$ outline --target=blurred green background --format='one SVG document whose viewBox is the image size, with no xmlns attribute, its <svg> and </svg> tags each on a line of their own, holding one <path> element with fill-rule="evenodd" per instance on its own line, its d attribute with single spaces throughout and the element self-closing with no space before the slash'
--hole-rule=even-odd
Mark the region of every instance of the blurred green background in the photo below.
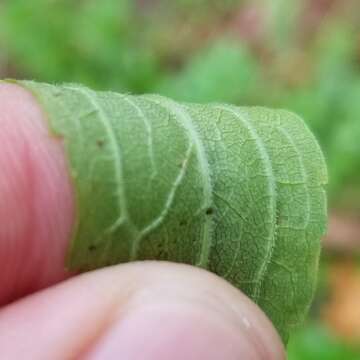
<svg viewBox="0 0 360 360">
<path fill-rule="evenodd" d="M 325 238 L 318 293 L 307 324 L 292 337 L 288 348 L 289 360 L 302 359 L 360 359 L 360 274 L 359 265 L 360 243 L 360 0 L 175 0 L 171 1 L 161 0 L 1 0 L 0 5 L 0 77 L 28 78 L 49 82 L 80 82 L 96 89 L 108 89 L 133 93 L 156 92 L 181 100 L 197 102 L 223 101 L 244 105 L 256 104 L 290 109 L 302 115 L 318 138 L 326 155 L 330 173 L 329 196 L 330 216 L 329 235 Z"/>
</svg>

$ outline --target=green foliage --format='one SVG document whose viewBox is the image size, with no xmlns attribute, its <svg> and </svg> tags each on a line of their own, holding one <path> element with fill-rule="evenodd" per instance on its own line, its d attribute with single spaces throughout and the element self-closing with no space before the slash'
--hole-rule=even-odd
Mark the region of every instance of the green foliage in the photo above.
<svg viewBox="0 0 360 360">
<path fill-rule="evenodd" d="M 299 118 L 291 113 L 260 108 L 243 108 L 220 104 L 207 105 L 181 104 L 160 96 L 135 96 L 106 92 L 94 92 L 85 87 L 73 85 L 53 86 L 31 82 L 19 82 L 31 90 L 43 106 L 55 134 L 62 137 L 68 154 L 76 192 L 78 218 L 68 264 L 72 270 L 87 270 L 121 262 L 149 259 L 167 260 L 192 264 L 207 268 L 223 277 L 241 289 L 257 303 L 269 315 L 286 343 L 290 331 L 303 321 L 314 292 L 320 247 L 320 237 L 324 234 L 326 221 L 326 199 L 323 187 L 327 180 L 327 172 L 321 151 L 315 139 Z"/>
<path fill-rule="evenodd" d="M 99 8 L 99 2 L 94 0 L 77 2 L 63 0 L 59 1 L 39 0 L 8 0 L 1 4 L 0 19 L 0 41 L 4 43 L 11 57 L 21 71 L 37 79 L 47 81 L 78 81 L 99 88 L 117 89 L 139 91 L 148 90 L 157 75 L 157 67 L 156 62 L 149 49 L 136 38 L 136 34 L 141 25 L 136 16 L 136 12 L 132 1 L 126 0 L 104 0 Z"/>
<path fill-rule="evenodd" d="M 314 76 L 308 84 L 291 91 L 284 89 L 284 93 L 280 97 L 279 105 L 290 108 L 305 118 L 318 137 L 329 161 L 331 195 L 334 201 L 342 195 L 344 188 L 350 183 L 355 184 L 360 177 L 358 141 L 355 139 L 359 136 L 360 126 L 359 93 L 360 75 L 359 70 L 354 60 L 356 55 L 356 42 L 354 28 L 340 24 L 331 24 L 324 28 L 319 40 L 314 49 L 314 57 L 316 61 L 313 66 Z"/>
<path fill-rule="evenodd" d="M 234 41 L 228 40 L 221 40 L 203 49 L 191 59 L 181 71 L 174 75 L 167 76 L 159 87 L 158 92 L 172 97 L 178 100 L 185 101 L 200 102 L 221 101 L 235 103 L 246 103 L 255 102 L 256 92 L 258 89 L 260 67 L 248 49 Z"/>
<path fill-rule="evenodd" d="M 221 13 L 234 9 L 240 5 L 245 2 L 242 0 L 224 0 L 220 1 L 216 0 L 175 0 L 170 2 L 170 3 L 166 0 L 160 0 L 160 6 L 169 8 L 173 11 L 181 11 L 190 14 L 192 13 L 198 16 L 202 13 L 203 14 L 216 12 Z"/>
<path fill-rule="evenodd" d="M 325 328 L 317 324 L 311 324 L 305 329 L 296 333 L 292 336 L 288 346 L 288 359 L 291 360 L 358 360 L 360 357 L 360 349 L 345 343 L 332 334 Z"/>
<path fill-rule="evenodd" d="M 329 156 L 331 167 L 333 170 L 332 190 L 336 192 L 340 191 L 341 187 L 350 187 L 357 187 L 360 183 L 360 100 L 360 78 L 359 83 L 354 85 L 354 88 L 349 93 L 344 102 L 344 110 L 342 117 L 341 125 L 337 127 L 329 141 Z M 359 202 L 356 198 L 352 201 Z M 353 206 L 359 206 L 358 203 Z"/>
</svg>

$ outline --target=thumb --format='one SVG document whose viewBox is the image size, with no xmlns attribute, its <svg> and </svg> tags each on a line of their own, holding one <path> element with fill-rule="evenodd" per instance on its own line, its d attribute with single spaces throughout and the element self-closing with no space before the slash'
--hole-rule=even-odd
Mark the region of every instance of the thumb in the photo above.
<svg viewBox="0 0 360 360">
<path fill-rule="evenodd" d="M 0 346 L 4 359 L 27 359 L 30 353 L 33 359 L 68 359 L 181 360 L 196 360 L 200 359 L 213 360 L 224 359 L 228 360 L 247 359 L 281 360 L 285 358 L 280 339 L 269 321 L 257 306 L 235 288 L 215 275 L 200 269 L 185 265 L 160 262 L 144 262 L 127 264 L 104 269 L 81 275 L 54 287 L 38 293 L 11 305 L 0 311 Z"/>
</svg>

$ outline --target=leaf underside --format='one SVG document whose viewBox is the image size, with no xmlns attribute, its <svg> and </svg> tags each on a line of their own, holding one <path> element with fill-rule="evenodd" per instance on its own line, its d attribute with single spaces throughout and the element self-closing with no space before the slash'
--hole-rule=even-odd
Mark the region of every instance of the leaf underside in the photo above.
<svg viewBox="0 0 360 360">
<path fill-rule="evenodd" d="M 238 107 L 222 104 L 203 105 L 178 103 L 166 98 L 154 95 L 136 96 L 105 92 L 95 92 L 82 86 L 71 84 L 56 86 L 23 81 L 17 83 L 31 91 L 42 105 L 47 115 L 52 132 L 63 139 L 69 162 L 77 200 L 77 220 L 67 262 L 68 268 L 83 271 L 134 260 L 153 259 L 187 263 L 203 267 L 221 276 L 239 288 L 257 303 L 271 319 L 286 343 L 290 330 L 302 322 L 313 297 L 320 250 L 320 238 L 326 229 L 326 197 L 324 186 L 327 182 L 327 172 L 322 153 L 316 141 L 300 118 L 284 110 Z"/>
</svg>

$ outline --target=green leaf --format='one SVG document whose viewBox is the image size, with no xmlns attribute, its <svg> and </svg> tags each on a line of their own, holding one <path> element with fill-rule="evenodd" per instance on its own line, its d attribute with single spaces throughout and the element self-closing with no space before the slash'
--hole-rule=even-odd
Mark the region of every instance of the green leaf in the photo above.
<svg viewBox="0 0 360 360">
<path fill-rule="evenodd" d="M 158 88 L 158 92 L 181 101 L 192 101 L 204 103 L 211 101 L 221 101 L 234 103 L 240 100 L 247 102 L 254 99 L 259 92 L 260 74 L 259 66 L 249 50 L 242 44 L 230 39 L 223 38 L 203 49 L 194 56 L 179 73 L 165 77 Z"/>
<path fill-rule="evenodd" d="M 17 82 L 32 92 L 43 106 L 54 134 L 63 140 L 69 159 L 72 177 L 76 191 L 77 209 L 77 220 L 67 262 L 68 267 L 75 270 L 89 270 L 108 265 L 135 260 L 154 259 L 188 263 L 206 268 L 220 275 L 242 290 L 260 306 L 275 324 L 285 343 L 291 329 L 303 321 L 314 292 L 320 247 L 320 237 L 325 232 L 326 216 L 326 200 L 324 185 L 327 181 L 327 173 L 322 154 L 316 141 L 299 117 L 286 111 L 261 108 L 242 108 L 221 104 L 204 105 L 179 103 L 157 95 L 139 96 L 124 95 L 108 92 L 95 92 L 79 85 L 54 86 L 32 82 Z"/>
<path fill-rule="evenodd" d="M 345 360 L 355 360 L 360 358 L 360 350 L 359 346 L 352 345 L 344 339 L 343 340 L 322 325 L 315 323 L 310 323 L 303 329 L 296 332 L 289 342 L 287 355 L 289 360 Z"/>
</svg>

